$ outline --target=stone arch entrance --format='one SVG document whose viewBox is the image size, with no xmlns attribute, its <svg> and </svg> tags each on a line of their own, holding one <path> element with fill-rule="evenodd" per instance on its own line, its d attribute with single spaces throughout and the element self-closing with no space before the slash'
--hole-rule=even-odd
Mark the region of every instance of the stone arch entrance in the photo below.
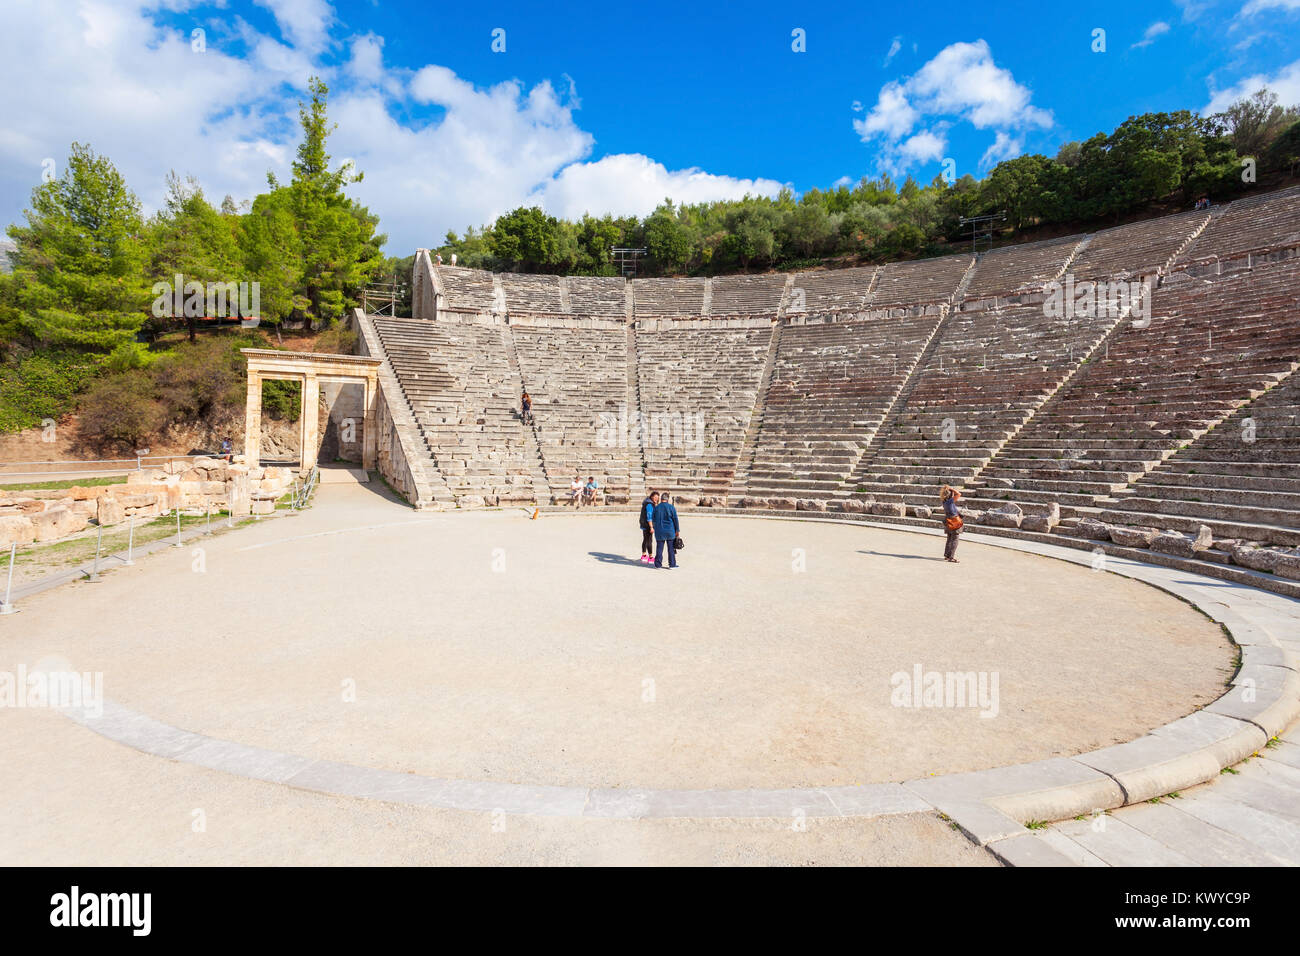
<svg viewBox="0 0 1300 956">
<path fill-rule="evenodd" d="M 262 383 L 266 380 L 288 380 L 302 382 L 302 412 L 300 419 L 301 470 L 308 473 L 316 463 L 321 440 L 318 410 L 322 385 L 361 385 L 360 421 L 342 424 L 359 432 L 362 467 L 368 470 L 375 467 L 376 445 L 374 418 L 380 360 L 371 357 L 256 349 L 241 349 L 248 362 L 244 452 L 251 462 L 258 461 L 261 441 Z"/>
</svg>

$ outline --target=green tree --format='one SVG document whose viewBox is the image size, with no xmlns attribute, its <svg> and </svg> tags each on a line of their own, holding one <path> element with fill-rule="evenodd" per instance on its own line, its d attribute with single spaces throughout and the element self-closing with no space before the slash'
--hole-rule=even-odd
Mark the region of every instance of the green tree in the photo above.
<svg viewBox="0 0 1300 956">
<path fill-rule="evenodd" d="M 42 183 L 32 191 L 31 208 L 24 213 L 28 225 L 11 227 L 9 233 L 16 243 L 11 293 L 14 323 L 34 344 L 103 353 L 133 339 L 147 317 L 148 293 L 144 278 L 144 248 L 140 238 L 143 227 L 138 201 L 112 162 L 85 145 L 74 143 L 62 177 Z"/>
<path fill-rule="evenodd" d="M 179 274 L 185 282 L 193 280 L 201 283 L 249 281 L 242 274 L 242 255 L 237 240 L 239 225 L 237 216 L 220 213 L 207 202 L 200 187 L 193 179 L 182 181 L 173 171 L 168 178 L 168 194 L 164 206 L 151 223 L 150 244 L 152 271 L 159 283 L 154 292 L 160 292 L 162 284 L 174 285 Z M 198 316 L 186 314 L 184 318 L 191 343 L 196 340 Z"/>
</svg>

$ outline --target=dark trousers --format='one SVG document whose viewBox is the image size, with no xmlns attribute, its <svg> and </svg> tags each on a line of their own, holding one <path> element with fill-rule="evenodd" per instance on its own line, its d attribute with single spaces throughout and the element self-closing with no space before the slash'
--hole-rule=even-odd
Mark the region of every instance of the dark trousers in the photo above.
<svg viewBox="0 0 1300 956">
<path fill-rule="evenodd" d="M 675 555 L 676 551 L 675 538 L 661 538 L 657 539 L 654 567 L 662 567 L 662 561 L 665 544 L 667 545 L 669 565 L 670 568 L 677 568 Z"/>
<path fill-rule="evenodd" d="M 652 529 L 648 527 L 642 529 L 643 533 L 642 544 L 642 553 L 649 556 L 653 551 L 654 538 Z"/>
<path fill-rule="evenodd" d="M 960 532 L 956 531 L 946 531 L 946 535 L 947 541 L 944 553 L 944 557 L 947 559 L 955 557 L 955 553 L 957 548 Z"/>
</svg>

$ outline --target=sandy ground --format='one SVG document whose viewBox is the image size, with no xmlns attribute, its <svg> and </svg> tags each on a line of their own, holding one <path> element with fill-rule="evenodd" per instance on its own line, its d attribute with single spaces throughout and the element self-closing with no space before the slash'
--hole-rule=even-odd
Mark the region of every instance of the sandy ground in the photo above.
<svg viewBox="0 0 1300 956">
<path fill-rule="evenodd" d="M 524 511 L 415 515 L 364 486 L 334 486 L 311 512 L 152 557 L 136 567 L 27 599 L 22 614 L 4 622 L 0 668 L 62 656 L 75 670 L 103 672 L 107 697 L 186 730 L 308 756 L 444 777 L 566 785 L 696 789 L 837 785 L 900 780 L 1076 753 L 1133 738 L 1220 695 L 1232 656 L 1223 634 L 1192 608 L 1141 583 L 1038 557 L 972 544 L 957 567 L 933 559 L 938 540 L 902 532 L 799 522 L 683 517 L 688 545 L 678 571 L 656 571 L 635 563 L 640 538 L 631 515 L 525 517 Z M 894 674 L 911 674 L 922 671 L 997 674 L 997 707 L 894 707 Z"/>
<path fill-rule="evenodd" d="M 1131 738 L 1200 707 L 1221 693 L 1233 654 L 1221 631 L 1188 605 L 1137 582 L 1050 559 L 967 543 L 956 567 L 936 559 L 942 539 L 883 529 L 682 515 L 687 545 L 679 571 L 655 571 L 636 562 L 640 535 L 630 514 L 545 515 L 532 522 L 524 511 L 416 514 L 374 484 L 323 486 L 314 509 L 149 557 L 136 566 L 25 599 L 21 614 L 0 620 L 0 671 L 59 657 L 76 670 L 102 672 L 106 697 L 185 730 L 306 756 L 440 777 L 557 785 L 701 789 L 831 786 L 899 780 L 1075 753 Z M 420 809 L 326 796 L 245 779 L 136 752 L 49 711 L 0 709 L 0 862 L 135 863 L 975 863 L 987 858 L 932 814 L 864 820 L 810 820 L 801 832 L 787 820 L 604 820 L 507 817 L 494 832 L 492 814 Z M 996 708 L 894 706 L 894 676 L 917 666 L 924 671 L 971 671 L 998 676 Z M 206 833 L 190 829 L 195 809 L 205 812 Z"/>
</svg>

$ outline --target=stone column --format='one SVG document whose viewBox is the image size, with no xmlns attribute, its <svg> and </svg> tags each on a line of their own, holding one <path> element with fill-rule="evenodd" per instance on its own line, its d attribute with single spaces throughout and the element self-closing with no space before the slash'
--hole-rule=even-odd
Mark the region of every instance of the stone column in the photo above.
<svg viewBox="0 0 1300 956">
<path fill-rule="evenodd" d="M 315 371 L 309 371 L 304 375 L 301 408 L 301 470 L 306 473 L 315 465 L 320 441 L 319 428 L 319 381 Z"/>
<path fill-rule="evenodd" d="M 257 465 L 260 454 L 260 423 L 262 407 L 262 379 L 259 372 L 250 367 L 248 373 L 246 403 L 246 418 L 244 442 L 244 453 L 250 464 Z"/>
<path fill-rule="evenodd" d="M 376 417 L 377 395 L 377 376 L 373 374 L 368 375 L 364 384 L 363 407 L 362 467 L 367 470 L 372 470 L 376 467 L 377 449 L 377 432 Z"/>
</svg>

